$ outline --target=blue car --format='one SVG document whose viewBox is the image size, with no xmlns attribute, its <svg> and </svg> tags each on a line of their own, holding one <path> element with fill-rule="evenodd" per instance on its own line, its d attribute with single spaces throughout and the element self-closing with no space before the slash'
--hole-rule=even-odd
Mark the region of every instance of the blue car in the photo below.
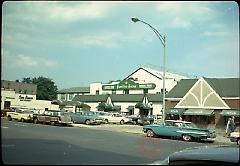
<svg viewBox="0 0 240 166">
<path fill-rule="evenodd" d="M 89 111 L 85 112 L 82 112 L 70 113 L 71 118 L 74 124 L 75 123 L 80 123 L 89 125 L 92 124 L 99 124 L 103 123 L 103 118 L 101 118 L 98 116 Z"/>
<path fill-rule="evenodd" d="M 197 140 L 205 139 L 209 139 L 214 140 L 212 139 L 216 138 L 216 134 L 214 130 L 204 129 L 198 128 L 194 123 L 185 121 L 173 120 L 166 120 L 164 123 L 148 125 L 143 126 L 143 132 L 146 133 L 147 137 L 163 136 L 167 136 L 173 138 L 181 139 L 185 141 L 190 141 L 194 139 Z"/>
</svg>

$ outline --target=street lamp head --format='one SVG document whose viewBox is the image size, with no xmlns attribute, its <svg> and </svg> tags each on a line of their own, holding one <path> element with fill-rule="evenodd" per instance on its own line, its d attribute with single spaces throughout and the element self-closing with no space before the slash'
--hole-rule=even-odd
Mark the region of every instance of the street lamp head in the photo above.
<svg viewBox="0 0 240 166">
<path fill-rule="evenodd" d="M 136 23 L 136 22 L 141 21 L 136 17 L 132 17 L 131 20 Z"/>
</svg>

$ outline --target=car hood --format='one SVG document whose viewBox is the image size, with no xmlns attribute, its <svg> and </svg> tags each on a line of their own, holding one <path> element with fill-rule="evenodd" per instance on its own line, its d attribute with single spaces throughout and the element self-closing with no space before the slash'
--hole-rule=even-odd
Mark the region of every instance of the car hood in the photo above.
<svg viewBox="0 0 240 166">
<path fill-rule="evenodd" d="M 173 160 L 180 160 L 184 159 L 189 160 L 195 160 L 193 159 L 200 160 L 207 160 L 218 161 L 238 163 L 239 161 L 239 147 L 235 146 L 232 146 L 214 145 L 212 146 L 204 146 L 192 148 L 190 148 L 177 152 L 176 152 L 168 159 Z"/>
<path fill-rule="evenodd" d="M 191 148 L 189 148 L 170 154 L 168 158 L 164 160 L 159 160 L 154 162 L 153 165 L 158 164 L 169 164 L 165 162 L 178 161 L 185 161 L 183 160 L 190 161 L 212 161 L 228 163 L 235 163 L 235 164 L 239 163 L 239 148 L 238 146 L 224 145 L 211 145 L 209 146 L 203 146 Z"/>
</svg>

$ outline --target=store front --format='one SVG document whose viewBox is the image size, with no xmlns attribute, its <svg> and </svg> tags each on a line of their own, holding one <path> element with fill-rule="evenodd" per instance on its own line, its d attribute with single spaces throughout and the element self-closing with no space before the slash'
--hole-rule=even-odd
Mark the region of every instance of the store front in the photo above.
<svg viewBox="0 0 240 166">
<path fill-rule="evenodd" d="M 206 128 L 210 127 L 214 127 L 215 121 L 215 115 L 214 110 L 198 109 L 190 109 L 186 110 L 183 114 L 183 119 L 187 121 L 190 121 L 196 124 L 200 127 L 204 127 Z"/>
<path fill-rule="evenodd" d="M 177 120 L 183 120 L 182 117 L 185 110 L 186 109 L 167 109 L 165 110 L 166 118 L 166 119 Z"/>
<path fill-rule="evenodd" d="M 221 127 L 225 126 L 228 118 L 226 117 L 232 116 L 236 117 L 236 123 L 239 124 L 239 109 L 233 109 L 230 103 L 234 103 L 230 100 L 238 100 L 240 103 L 239 96 L 239 79 L 225 79 L 203 78 L 199 78 L 201 79 L 181 80 L 173 89 L 173 90 L 168 93 L 166 97 L 168 109 L 186 109 L 183 113 L 182 118 L 184 120 L 193 122 L 200 126 L 213 128 L 217 127 Z M 177 118 L 177 113 L 175 113 L 175 117 L 173 116 L 172 118 Z M 225 99 L 229 100 L 227 105 Z M 237 107 L 235 103 L 234 108 Z"/>
<path fill-rule="evenodd" d="M 240 126 L 240 109 L 233 109 L 229 110 L 224 110 L 219 114 L 223 117 L 221 118 L 224 118 L 225 125 L 226 125 L 229 117 L 235 117 L 234 120 L 236 126 Z"/>
</svg>

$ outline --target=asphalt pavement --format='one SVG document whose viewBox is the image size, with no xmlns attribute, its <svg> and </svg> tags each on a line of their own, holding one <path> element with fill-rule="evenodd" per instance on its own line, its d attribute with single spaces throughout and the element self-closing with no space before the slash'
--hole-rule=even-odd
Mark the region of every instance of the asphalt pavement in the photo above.
<svg viewBox="0 0 240 166">
<path fill-rule="evenodd" d="M 142 126 L 136 125 L 130 125 L 124 124 L 126 125 L 113 124 L 109 124 L 93 125 L 77 124 L 73 124 L 74 127 L 82 127 L 94 129 L 99 130 L 103 130 L 117 132 L 125 132 L 129 133 L 140 134 L 144 135 L 143 131 L 142 130 Z M 220 144 L 236 144 L 235 142 L 231 142 L 230 139 L 225 136 L 225 130 L 223 129 L 215 129 L 216 133 L 217 137 L 216 137 L 214 142 Z"/>
</svg>

